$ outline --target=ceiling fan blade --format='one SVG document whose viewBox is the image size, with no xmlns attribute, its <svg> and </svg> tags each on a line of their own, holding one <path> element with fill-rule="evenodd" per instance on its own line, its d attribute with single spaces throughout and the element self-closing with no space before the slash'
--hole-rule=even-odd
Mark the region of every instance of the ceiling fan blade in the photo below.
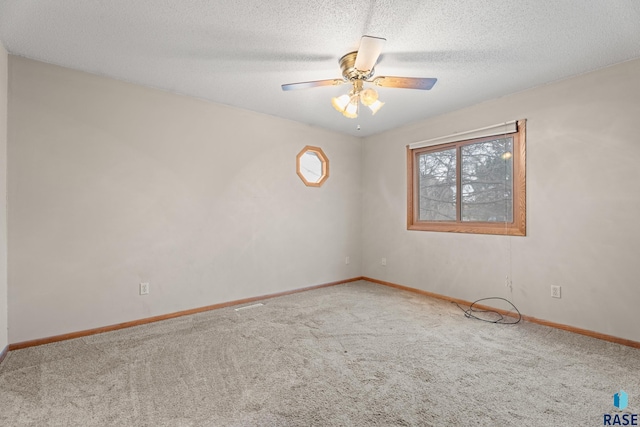
<svg viewBox="0 0 640 427">
<path fill-rule="evenodd" d="M 362 72 L 367 72 L 372 70 L 376 64 L 386 40 L 387 39 L 375 37 L 365 35 L 362 37 L 356 58 L 354 66 L 356 69 Z"/>
<path fill-rule="evenodd" d="M 313 81 L 287 84 L 281 85 L 283 91 L 312 88 L 315 87 L 330 86 L 334 86 L 344 84 L 346 81 L 342 79 L 329 79 L 325 80 Z"/>
<path fill-rule="evenodd" d="M 418 78 L 402 77 L 380 76 L 370 81 L 378 86 L 398 88 L 403 88 L 425 90 L 429 90 L 433 87 L 437 80 L 436 78 Z"/>
</svg>

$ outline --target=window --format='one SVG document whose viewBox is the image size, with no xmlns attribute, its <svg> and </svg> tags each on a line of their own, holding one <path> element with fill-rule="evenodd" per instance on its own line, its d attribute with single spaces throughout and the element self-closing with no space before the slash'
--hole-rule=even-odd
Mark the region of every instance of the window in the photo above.
<svg viewBox="0 0 640 427">
<path fill-rule="evenodd" d="M 407 229 L 414 230 L 526 236 L 526 173 L 525 119 L 512 124 L 513 129 L 500 133 L 482 130 L 485 136 L 433 145 L 407 147 L 408 179 L 408 192 Z M 459 138 L 473 136 L 474 132 L 460 134 Z"/>
<path fill-rule="evenodd" d="M 325 182 L 329 175 L 329 164 L 328 159 L 320 147 L 307 146 L 297 155 L 296 164 L 296 171 L 298 175 L 305 184 L 305 185 L 319 187 Z"/>
</svg>

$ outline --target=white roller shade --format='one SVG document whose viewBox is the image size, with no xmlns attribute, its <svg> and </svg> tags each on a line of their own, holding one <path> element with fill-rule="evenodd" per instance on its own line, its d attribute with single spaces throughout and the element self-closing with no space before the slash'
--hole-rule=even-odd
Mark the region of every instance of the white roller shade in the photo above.
<svg viewBox="0 0 640 427">
<path fill-rule="evenodd" d="M 509 122 L 498 124 L 477 129 L 453 134 L 449 135 L 412 143 L 409 146 L 410 149 L 414 149 L 452 142 L 471 139 L 502 135 L 517 132 L 517 121 L 515 120 Z"/>
</svg>

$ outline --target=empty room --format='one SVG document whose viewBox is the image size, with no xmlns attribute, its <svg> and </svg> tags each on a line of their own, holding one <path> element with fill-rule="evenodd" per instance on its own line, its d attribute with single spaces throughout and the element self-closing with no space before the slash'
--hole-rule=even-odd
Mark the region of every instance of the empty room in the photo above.
<svg viewBox="0 0 640 427">
<path fill-rule="evenodd" d="M 441 1 L 126 1 L 0 0 L 0 426 L 571 426 L 634 425 L 640 424 L 640 192 L 636 185 L 640 163 L 640 2 L 635 0 Z"/>
</svg>

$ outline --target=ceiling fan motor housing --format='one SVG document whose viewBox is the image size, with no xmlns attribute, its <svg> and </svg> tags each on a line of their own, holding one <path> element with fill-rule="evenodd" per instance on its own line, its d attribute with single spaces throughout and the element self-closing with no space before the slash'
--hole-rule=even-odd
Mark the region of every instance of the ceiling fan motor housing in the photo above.
<svg viewBox="0 0 640 427">
<path fill-rule="evenodd" d="M 356 69 L 355 66 L 356 59 L 358 52 L 354 51 L 347 54 L 340 58 L 339 62 L 342 72 L 343 77 L 348 81 L 361 80 L 366 80 L 370 78 L 374 73 L 374 69 L 363 71 Z"/>
</svg>

